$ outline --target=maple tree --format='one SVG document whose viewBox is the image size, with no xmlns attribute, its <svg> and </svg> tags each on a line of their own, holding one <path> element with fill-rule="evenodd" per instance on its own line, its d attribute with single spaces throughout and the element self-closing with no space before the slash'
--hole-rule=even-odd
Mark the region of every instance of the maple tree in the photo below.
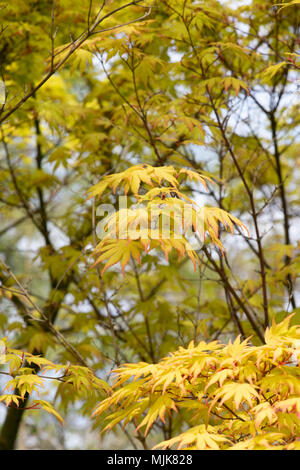
<svg viewBox="0 0 300 470">
<path fill-rule="evenodd" d="M 165 415 L 173 416 L 180 421 L 184 418 L 190 427 L 180 434 L 159 443 L 156 447 L 169 448 L 176 444 L 178 448 L 205 450 L 209 449 L 260 450 L 274 449 L 295 450 L 300 448 L 299 438 L 300 424 L 299 346 L 300 330 L 296 325 L 288 329 L 289 317 L 285 321 L 266 330 L 265 345 L 254 347 L 247 340 L 241 341 L 239 336 L 232 344 L 222 345 L 216 341 L 208 343 L 202 341 L 195 346 L 193 340 L 186 349 L 182 347 L 156 364 L 141 363 L 127 364 L 116 370 L 117 379 L 115 387 L 121 387 L 98 405 L 94 413 L 96 417 L 113 406 L 114 412 L 106 417 L 109 423 L 106 428 L 111 428 L 121 421 L 126 425 L 129 421 L 136 421 L 138 429 L 145 427 L 145 436 L 158 418 L 165 423 Z"/>
<path fill-rule="evenodd" d="M 14 0 L 1 3 L 1 70 L 0 139 L 0 213 L 2 224 L 0 231 L 0 406 L 0 449 L 22 446 L 22 435 L 31 438 L 32 447 L 65 447 L 57 435 L 65 435 L 61 423 L 78 438 L 79 415 L 87 436 L 78 446 L 135 448 L 170 447 L 201 449 L 299 449 L 299 313 L 297 293 L 300 260 L 297 227 L 299 212 L 299 1 L 210 1 L 178 0 L 144 1 Z M 98 223 L 105 236 L 99 238 Z M 34 430 L 44 429 L 45 438 Z"/>
</svg>

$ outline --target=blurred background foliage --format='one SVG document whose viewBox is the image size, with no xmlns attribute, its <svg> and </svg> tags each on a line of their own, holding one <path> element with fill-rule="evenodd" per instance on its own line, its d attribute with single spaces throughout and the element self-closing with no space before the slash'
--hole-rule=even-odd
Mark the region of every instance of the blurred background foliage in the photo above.
<svg viewBox="0 0 300 470">
<path fill-rule="evenodd" d="M 74 0 L 1 0 L 0 73 L 6 89 L 6 99 L 0 114 L 0 256 L 49 319 L 100 377 L 110 382 L 112 369 L 121 363 L 142 361 L 155 362 L 181 345 L 185 346 L 192 340 L 227 340 L 239 334 L 252 337 L 253 344 L 260 344 L 263 331 L 274 317 L 278 321 L 294 311 L 293 322 L 299 322 L 297 279 L 299 271 L 299 130 L 300 6 L 296 4 L 280 10 L 277 1 L 219 1 L 167 0 L 138 2 Z M 94 261 L 91 255 L 95 242 L 96 210 L 98 202 L 116 205 L 121 192 L 103 194 L 100 201 L 87 200 L 86 191 L 103 177 L 142 162 L 156 166 L 172 165 L 208 172 L 216 182 L 206 193 L 201 185 L 187 183 L 184 191 L 199 203 L 222 208 L 239 218 L 249 228 L 249 238 L 237 229 L 233 237 L 220 228 L 220 235 L 227 252 L 224 256 L 208 242 L 199 253 L 202 262 L 195 272 L 188 257 L 180 261 L 172 253 L 167 263 L 162 254 L 154 251 L 144 255 L 140 266 L 132 263 L 123 276 L 119 266 L 112 267 L 101 277 L 90 267 Z M 15 410 L 1 405 L 0 448 L 146 448 L 179 432 L 184 420 L 173 428 L 171 422 L 161 423 L 147 439 L 121 429 L 102 435 L 92 426 L 91 413 L 102 394 L 71 393 L 63 387 L 50 386 L 45 391 L 68 423 L 64 428 L 44 412 Z M 57 341 L 19 289 L 10 273 L 0 265 L 0 332 L 10 345 L 64 364 L 76 362 L 76 358 Z"/>
</svg>

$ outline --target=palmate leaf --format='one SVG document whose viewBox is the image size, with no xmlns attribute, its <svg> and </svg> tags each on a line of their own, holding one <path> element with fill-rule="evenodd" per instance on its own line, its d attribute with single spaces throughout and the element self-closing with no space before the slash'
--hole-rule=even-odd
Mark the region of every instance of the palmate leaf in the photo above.
<svg viewBox="0 0 300 470">
<path fill-rule="evenodd" d="M 189 429 L 189 430 L 171 439 L 162 442 L 154 447 L 154 449 L 161 448 L 164 450 L 171 447 L 177 443 L 177 449 L 189 448 L 193 448 L 201 450 L 205 450 L 209 449 L 214 450 L 220 450 L 219 443 L 230 442 L 229 439 L 225 436 L 217 433 L 216 429 L 211 426 L 200 425 Z"/>
<path fill-rule="evenodd" d="M 118 408 L 119 411 L 125 407 L 127 408 L 129 406 L 133 403 L 138 406 L 142 392 L 141 383 L 143 383 L 143 379 L 138 380 L 140 381 L 133 382 L 125 385 L 121 388 L 117 390 L 109 397 L 103 400 L 95 409 L 92 415 L 94 417 L 98 417 L 104 412 L 112 407 L 117 407 L 120 402 L 122 406 Z M 114 385 L 120 384 L 125 382 L 121 378 L 121 381 L 117 380 L 119 381 Z"/>
<path fill-rule="evenodd" d="M 158 248 L 162 250 L 167 261 L 171 250 L 175 249 L 179 258 L 186 255 L 192 260 L 195 269 L 199 258 L 189 241 L 189 237 L 197 235 L 201 242 L 205 242 L 205 233 L 209 234 L 213 243 L 224 252 L 224 248 L 219 238 L 219 227 L 220 223 L 233 233 L 234 225 L 246 230 L 245 226 L 239 219 L 219 208 L 209 207 L 199 207 L 197 203 L 178 190 L 183 178 L 189 179 L 201 184 L 207 189 L 207 182 L 214 182 L 210 177 L 193 170 L 183 168 L 177 169 L 172 166 L 154 167 L 147 165 L 136 165 L 120 173 L 105 176 L 101 182 L 91 188 L 89 197 L 96 196 L 100 197 L 108 187 L 115 191 L 118 186 L 123 187 L 126 195 L 129 189 L 143 206 L 132 209 L 122 209 L 111 215 L 106 222 L 104 229 L 105 233 L 102 240 L 95 249 L 94 254 L 98 257 L 92 268 L 99 263 L 105 262 L 102 274 L 110 267 L 120 262 L 123 274 L 126 266 L 132 258 L 140 262 L 142 252 Z M 141 183 L 151 188 L 143 195 L 138 194 Z"/>
<path fill-rule="evenodd" d="M 223 385 L 215 395 L 211 406 L 213 406 L 216 402 L 220 400 L 220 405 L 226 402 L 233 401 L 236 409 L 239 409 L 241 402 L 247 402 L 250 407 L 252 407 L 254 398 L 259 398 L 259 395 L 257 391 L 252 385 L 245 383 L 228 383 Z"/>
<path fill-rule="evenodd" d="M 251 346 L 249 341 L 241 341 L 238 337 L 232 344 L 222 345 L 216 341 L 208 343 L 202 342 L 196 345 L 192 342 L 185 348 L 181 347 L 173 353 L 154 364 L 142 362 L 135 364 L 126 364 L 114 371 L 117 376 L 115 390 L 111 396 L 98 405 L 95 415 L 98 417 L 105 412 L 113 408 L 113 423 L 117 422 L 120 416 L 125 419 L 124 411 L 128 406 L 138 429 L 145 425 L 147 433 L 156 420 L 163 420 L 166 412 L 173 414 L 191 412 L 200 424 L 155 447 L 168 448 L 176 445 L 182 449 L 247 449 L 288 448 L 294 448 L 299 434 L 299 412 L 300 408 L 299 395 L 299 374 L 298 367 L 291 367 L 289 360 L 290 345 L 296 345 L 300 338 L 300 328 L 287 327 L 287 321 L 277 326 L 278 344 L 255 346 Z M 281 357 L 274 360 L 274 352 L 279 345 L 283 348 L 286 359 L 283 365 Z M 142 417 L 135 413 L 141 401 L 145 405 L 145 399 L 149 400 Z M 287 389 L 291 384 L 292 378 L 293 384 L 292 396 L 287 394 Z M 241 442 L 236 444 L 237 434 Z M 275 389 L 272 385 L 275 376 Z"/>
<path fill-rule="evenodd" d="M 275 394 L 281 394 L 282 398 L 286 398 L 291 395 L 300 395 L 300 373 L 297 367 L 295 371 L 290 367 L 282 367 L 282 371 L 274 371 L 270 374 L 262 379 L 260 386 L 263 392 L 268 392 Z M 282 379 L 282 372 L 286 373 L 285 374 L 284 381 Z M 295 372 L 293 374 L 288 372 Z"/>
<path fill-rule="evenodd" d="M 206 224 L 212 229 L 216 236 L 218 236 L 218 231 L 216 226 L 216 222 L 221 222 L 225 228 L 229 228 L 232 234 L 234 230 L 234 223 L 246 231 L 249 236 L 249 233 L 247 228 L 239 219 L 232 215 L 228 213 L 222 209 L 215 207 L 204 207 L 199 210 L 200 214 L 203 213 L 203 218 Z"/>
<path fill-rule="evenodd" d="M 215 44 L 217 51 L 220 47 L 223 51 L 228 51 L 232 54 L 234 54 L 240 57 L 244 60 L 249 60 L 249 55 L 252 51 L 246 48 L 239 45 L 239 44 L 231 42 L 216 42 Z"/>
<path fill-rule="evenodd" d="M 204 80 L 199 83 L 199 87 L 206 89 L 206 88 L 210 91 L 217 89 L 218 91 L 223 89 L 227 91 L 232 88 L 235 92 L 237 96 L 242 88 L 249 95 L 249 90 L 247 84 L 243 81 L 234 77 L 213 77 L 208 79 Z"/>
<path fill-rule="evenodd" d="M 270 432 L 268 433 L 263 433 L 263 435 L 259 435 L 253 438 L 247 439 L 232 446 L 229 450 L 271 450 L 282 449 L 284 441 L 284 437 L 285 437 L 284 433 L 276 432 Z"/>
<path fill-rule="evenodd" d="M 41 400 L 33 400 L 32 404 L 32 408 L 40 408 L 44 410 L 48 413 L 53 415 L 60 423 L 61 424 L 65 424 L 63 419 L 57 411 L 53 406 L 53 405 L 48 402 L 49 401 Z"/>
<path fill-rule="evenodd" d="M 146 425 L 146 429 L 144 435 L 146 436 L 150 428 L 156 420 L 158 416 L 165 423 L 164 416 L 167 410 L 173 410 L 177 411 L 175 403 L 172 399 L 170 395 L 164 394 L 155 400 L 150 405 L 146 416 L 139 425 L 136 429 L 136 431 L 142 427 Z"/>
<path fill-rule="evenodd" d="M 105 176 L 100 182 L 95 185 L 88 191 L 89 195 L 88 198 L 97 196 L 99 199 L 107 188 L 113 189 L 114 194 L 119 185 L 123 189 L 126 195 L 130 189 L 134 195 L 137 195 L 141 184 L 143 183 L 151 187 L 155 185 L 160 185 L 165 182 L 171 185 L 173 189 L 178 188 L 179 184 L 178 176 L 186 175 L 188 178 L 197 180 L 206 187 L 206 181 L 212 182 L 211 178 L 196 171 L 182 169 L 178 170 L 172 166 L 153 167 L 144 163 L 143 165 L 136 165 L 129 168 L 123 172 Z"/>
<path fill-rule="evenodd" d="M 144 251 L 148 252 L 156 248 L 160 248 L 163 252 L 167 261 L 172 248 L 176 250 L 179 261 L 185 253 L 186 253 L 193 263 L 195 270 L 196 268 L 196 263 L 200 261 L 198 255 L 192 249 L 188 241 L 183 237 L 180 239 L 171 237 L 169 238 L 158 238 L 162 236 L 162 232 L 153 230 L 151 233 L 156 238 L 153 240 L 146 238 L 148 231 L 145 235 L 145 238 L 140 240 L 122 240 L 118 239 L 114 240 L 103 240 L 97 247 L 95 253 L 96 255 L 100 251 L 100 255 L 92 266 L 92 268 L 99 264 L 99 263 L 107 260 L 101 272 L 102 274 L 110 267 L 120 262 L 123 275 L 125 274 L 125 268 L 130 261 L 131 257 L 139 263 L 141 262 L 141 255 Z"/>
<path fill-rule="evenodd" d="M 135 240 L 141 238 L 143 238 L 142 235 L 146 230 L 145 235 L 147 238 L 147 231 L 150 224 L 150 214 L 148 208 L 142 207 L 136 207 L 134 210 L 130 209 L 122 209 L 117 212 L 112 214 L 107 220 L 107 222 L 104 228 L 106 234 L 103 239 L 115 239 L 116 237 L 119 239 L 126 239 Z"/>
<path fill-rule="evenodd" d="M 6 384 L 5 389 L 9 390 L 18 389 L 21 396 L 24 397 L 26 393 L 30 394 L 35 391 L 38 395 L 39 391 L 39 387 L 44 387 L 44 382 L 41 377 L 40 377 L 35 374 L 26 373 L 19 375 L 15 378 L 11 380 Z"/>
<path fill-rule="evenodd" d="M 285 61 L 283 61 L 277 64 L 273 65 L 272 65 L 268 67 L 258 75 L 266 81 L 270 80 L 277 74 L 281 71 L 287 66 L 287 62 Z"/>
<path fill-rule="evenodd" d="M 254 407 L 252 410 L 255 416 L 255 424 L 256 428 L 260 428 L 261 425 L 266 421 L 270 424 L 275 423 L 273 422 L 277 420 L 277 415 L 274 408 L 271 405 L 268 401 L 265 402 L 260 404 Z"/>
<path fill-rule="evenodd" d="M 225 368 L 215 373 L 212 377 L 208 382 L 205 388 L 206 391 L 211 385 L 218 383 L 221 388 L 223 384 L 226 379 L 231 378 L 234 376 L 233 372 L 231 369 L 227 369 Z"/>
<path fill-rule="evenodd" d="M 0 396 L 0 402 L 4 402 L 8 407 L 12 405 L 12 404 L 18 407 L 20 403 L 20 401 L 23 401 L 24 397 L 18 395 L 10 394 L 5 394 Z"/>
<path fill-rule="evenodd" d="M 127 264 L 129 263 L 131 257 L 139 262 L 140 262 L 141 251 L 143 250 L 143 247 L 139 241 L 131 240 L 122 240 L 118 239 L 116 240 L 102 240 L 96 248 L 96 253 L 101 251 L 101 255 L 98 258 L 96 262 L 91 266 L 94 267 L 103 261 L 108 260 L 102 270 L 102 274 L 111 266 L 112 266 L 120 261 L 123 273 Z"/>
<path fill-rule="evenodd" d="M 279 401 L 273 406 L 276 411 L 280 411 L 289 413 L 294 412 L 297 416 L 300 421 L 300 396 L 295 396 L 297 397 L 292 397 L 285 400 Z"/>
<path fill-rule="evenodd" d="M 22 366 L 23 360 L 19 355 L 13 354 L 7 354 L 6 357 L 6 361 L 9 362 L 10 371 L 10 375 L 11 374 L 17 371 Z"/>
<path fill-rule="evenodd" d="M 136 417 L 141 415 L 149 405 L 149 399 L 145 398 L 125 407 L 122 412 L 118 411 L 107 416 L 105 420 L 109 420 L 109 424 L 105 427 L 103 431 L 109 430 L 110 429 L 117 424 L 121 422 L 125 425 Z"/>
<path fill-rule="evenodd" d="M 209 176 L 202 174 L 204 173 L 196 172 L 195 170 L 185 169 L 184 168 L 180 170 L 178 174 L 178 179 L 182 179 L 180 177 L 183 175 L 187 177 L 187 178 L 191 180 L 196 180 L 194 181 L 199 182 L 207 189 L 207 185 L 206 182 L 210 182 L 210 183 L 214 184 L 214 182 Z"/>
<path fill-rule="evenodd" d="M 169 182 L 175 189 L 178 185 L 178 181 L 175 177 L 176 170 L 171 166 L 155 167 L 145 164 L 143 165 L 137 165 L 129 168 L 123 172 L 105 176 L 101 182 L 93 186 L 89 191 L 89 198 L 96 196 L 100 198 L 103 193 L 107 188 L 111 188 L 114 193 L 119 185 L 124 189 L 126 195 L 130 189 L 134 195 L 138 195 L 139 188 L 142 182 L 151 187 L 153 187 L 155 183 L 160 184 L 164 181 Z"/>
</svg>

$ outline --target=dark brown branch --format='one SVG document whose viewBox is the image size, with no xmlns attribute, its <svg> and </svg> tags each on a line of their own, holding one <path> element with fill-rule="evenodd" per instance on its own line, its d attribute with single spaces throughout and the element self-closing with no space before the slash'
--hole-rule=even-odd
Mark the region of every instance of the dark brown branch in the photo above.
<svg viewBox="0 0 300 470">
<path fill-rule="evenodd" d="M 252 315 L 246 306 L 243 302 L 238 295 L 236 291 L 231 284 L 225 272 L 224 273 L 218 264 L 213 258 L 206 247 L 204 246 L 202 249 L 206 255 L 210 263 L 214 268 L 219 275 L 225 287 L 230 293 L 233 298 L 234 298 L 241 309 L 245 314 L 251 325 L 253 329 L 263 344 L 265 342 L 264 337 L 259 327 L 256 323 Z"/>
<path fill-rule="evenodd" d="M 51 64 L 49 72 L 45 76 L 32 90 L 24 95 L 22 99 L 17 102 L 15 106 L 14 106 L 0 117 L 0 124 L 5 121 L 16 111 L 44 85 L 52 76 L 55 73 L 63 66 L 75 51 L 79 49 L 88 38 L 95 34 L 99 34 L 113 29 L 117 29 L 122 27 L 127 24 L 121 24 L 114 27 L 101 30 L 97 30 L 97 27 L 104 21 L 116 13 L 131 6 L 138 5 L 143 0 L 135 0 L 115 9 L 105 15 L 101 19 L 102 6 L 95 20 L 88 30 L 83 33 L 75 40 L 70 43 L 66 48 L 67 52 L 64 57 L 55 64 L 53 54 L 52 52 L 50 59 Z M 150 14 L 152 8 L 149 8 L 147 13 L 141 17 L 131 21 L 130 23 L 140 21 Z"/>
</svg>

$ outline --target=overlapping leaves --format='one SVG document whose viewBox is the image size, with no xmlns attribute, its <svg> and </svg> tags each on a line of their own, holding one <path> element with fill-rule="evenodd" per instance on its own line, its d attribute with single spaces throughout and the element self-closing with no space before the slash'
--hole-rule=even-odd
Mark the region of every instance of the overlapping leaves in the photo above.
<svg viewBox="0 0 300 470">
<path fill-rule="evenodd" d="M 66 366 L 54 363 L 48 359 L 22 351 L 10 348 L 6 348 L 6 352 L 1 359 L 1 363 L 7 371 L 0 371 L 7 376 L 8 380 L 0 394 L 0 402 L 4 403 L 7 407 L 24 407 L 24 401 L 29 397 L 37 395 L 37 399 L 30 400 L 24 409 L 29 410 L 42 409 L 57 418 L 62 425 L 64 420 L 52 404 L 48 401 L 39 398 L 39 394 L 47 388 L 46 385 L 49 380 L 57 381 L 63 386 L 67 386 L 71 385 L 73 394 L 79 391 L 83 397 L 86 392 L 98 393 L 102 391 L 108 391 L 109 387 L 104 381 L 96 377 L 93 371 L 85 367 L 73 365 Z M 46 375 L 45 372 L 50 372 L 50 376 Z"/>
<path fill-rule="evenodd" d="M 106 261 L 102 272 L 120 261 L 123 273 L 131 258 L 139 261 L 143 251 L 147 252 L 155 248 L 161 248 L 167 260 L 173 247 L 176 251 L 179 258 L 187 254 L 195 266 L 199 259 L 195 245 L 191 245 L 191 238 L 196 238 L 198 250 L 204 242 L 206 234 L 210 235 L 211 241 L 223 251 L 224 248 L 219 238 L 220 224 L 233 233 L 234 224 L 246 230 L 245 226 L 240 220 L 219 208 L 209 207 L 201 207 L 179 189 L 183 180 L 187 179 L 202 184 L 207 190 L 207 182 L 213 182 L 210 177 L 193 170 L 183 168 L 178 170 L 172 166 L 154 167 L 147 165 L 138 165 L 129 168 L 123 172 L 105 176 L 100 182 L 91 188 L 89 197 L 101 197 L 105 191 L 110 188 L 115 194 L 117 188 L 124 189 L 125 195 L 131 192 L 138 201 L 138 205 L 133 209 L 124 208 L 112 214 L 108 219 L 105 226 L 105 234 L 95 250 L 98 257 L 94 265 Z M 139 194 L 142 187 L 144 194 Z"/>
<path fill-rule="evenodd" d="M 141 363 L 135 364 L 126 364 L 115 370 L 116 377 L 115 392 L 109 397 L 98 405 L 94 413 L 95 418 L 113 410 L 106 418 L 108 423 L 105 429 L 109 429 L 119 422 L 127 423 L 137 417 L 137 429 L 144 428 L 146 435 L 157 420 L 164 421 L 166 415 L 172 415 L 175 420 L 177 412 L 187 420 L 188 430 L 156 446 L 166 448 L 176 445 L 180 448 L 189 449 L 299 449 L 300 415 L 300 383 L 299 358 L 300 330 L 299 326 L 289 326 L 290 317 L 278 325 L 274 324 L 265 333 L 266 344 L 255 348 L 248 340 L 241 342 L 239 336 L 234 342 L 223 345 L 215 341 L 210 343 L 202 342 L 195 346 L 192 341 L 186 349 L 182 347 L 156 364 Z M 125 417 L 124 410 L 130 409 L 130 414 Z M 192 426 L 196 421 L 198 426 Z"/>
</svg>

